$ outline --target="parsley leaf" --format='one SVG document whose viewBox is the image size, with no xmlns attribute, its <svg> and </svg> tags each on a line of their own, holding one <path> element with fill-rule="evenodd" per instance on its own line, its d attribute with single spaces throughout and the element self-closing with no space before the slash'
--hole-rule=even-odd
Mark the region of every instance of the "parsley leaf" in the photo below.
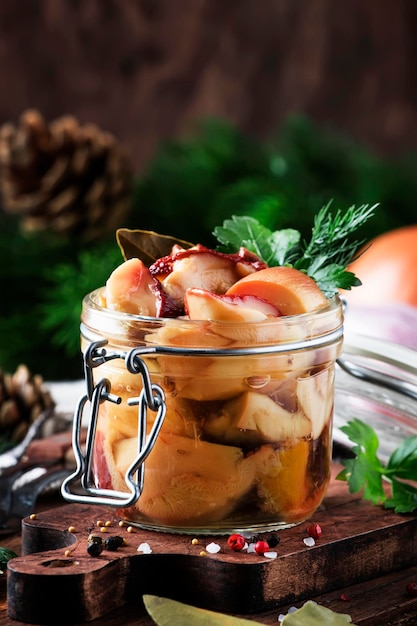
<svg viewBox="0 0 417 626">
<path fill-rule="evenodd" d="M 393 508 L 396 513 L 410 513 L 417 509 L 417 489 L 409 484 L 399 481 L 395 477 L 392 481 L 392 497 L 386 500 L 385 507 L 389 508 Z"/>
<path fill-rule="evenodd" d="M 383 488 L 382 479 L 383 467 L 377 456 L 377 452 L 379 445 L 379 440 L 374 430 L 366 424 L 356 418 L 345 426 L 340 428 L 349 438 L 353 442 L 357 444 L 352 448 L 352 452 L 356 455 L 355 458 L 344 461 L 345 469 L 336 477 L 348 481 L 350 493 L 357 493 L 363 489 L 363 495 L 365 499 L 371 500 L 374 505 L 385 501 L 385 493 Z"/>
<path fill-rule="evenodd" d="M 327 297 L 332 297 L 340 288 L 348 290 L 362 283 L 352 272 L 347 271 L 346 267 L 352 260 L 364 241 L 350 239 L 351 234 L 372 216 L 377 205 L 362 205 L 358 207 L 352 206 L 343 213 L 339 210 L 331 213 L 331 201 L 319 211 L 315 218 L 310 242 L 302 241 L 299 231 L 292 229 L 284 229 L 273 232 L 259 223 L 255 218 L 246 216 L 234 216 L 224 221 L 223 225 L 215 228 L 213 233 L 226 252 L 233 252 L 242 246 L 253 252 L 269 266 L 286 265 L 298 269 L 314 279 Z"/>
<path fill-rule="evenodd" d="M 269 229 L 258 222 L 255 218 L 247 216 L 232 216 L 232 219 L 227 219 L 223 222 L 223 226 L 215 227 L 214 234 L 220 243 L 224 245 L 228 251 L 234 251 L 242 246 L 258 255 L 263 261 L 269 265 L 285 265 L 290 250 L 299 244 L 300 238 L 300 233 L 293 229 L 285 229 L 273 232 Z"/>
<path fill-rule="evenodd" d="M 288 228 L 273 232 L 270 237 L 270 242 L 272 259 L 274 260 L 276 265 L 283 265 L 290 262 L 291 258 L 291 253 L 295 253 L 295 252 L 300 241 L 300 234 L 298 230 Z"/>
<path fill-rule="evenodd" d="M 404 479 L 408 479 L 412 480 L 417 478 L 417 436 L 410 436 L 404 440 L 400 446 L 394 451 L 388 461 L 386 471 Z"/>
<path fill-rule="evenodd" d="M 379 443 L 378 437 L 374 429 L 357 418 L 344 425 L 341 429 L 355 445 L 352 449 L 354 457 L 343 461 L 344 469 L 338 474 L 337 479 L 348 481 L 350 493 L 357 493 L 363 490 L 363 498 L 370 501 L 374 504 L 383 504 L 388 508 L 392 508 L 398 513 L 409 513 L 417 509 L 417 487 L 407 481 L 417 481 L 417 436 L 411 436 L 406 438 L 391 455 L 385 467 L 381 462 L 377 454 Z M 390 485 L 391 495 L 387 497 L 383 482 Z"/>
</svg>

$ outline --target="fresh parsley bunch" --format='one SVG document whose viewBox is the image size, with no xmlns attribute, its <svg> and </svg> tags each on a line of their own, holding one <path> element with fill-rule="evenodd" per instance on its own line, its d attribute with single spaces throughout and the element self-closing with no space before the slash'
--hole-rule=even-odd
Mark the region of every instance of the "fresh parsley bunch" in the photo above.
<svg viewBox="0 0 417 626">
<path fill-rule="evenodd" d="M 355 445 L 352 449 L 355 457 L 342 461 L 345 468 L 338 474 L 337 479 L 348 481 L 350 493 L 357 493 L 363 490 L 363 498 L 370 501 L 374 504 L 383 504 L 388 508 L 393 508 L 396 513 L 410 513 L 417 509 L 417 487 L 411 483 L 417 481 L 417 436 L 408 436 L 391 455 L 386 465 L 382 464 L 377 455 L 379 444 L 378 436 L 372 427 L 358 419 L 354 419 L 340 428 Z M 387 496 L 383 483 L 389 483 L 391 495 Z"/>
<path fill-rule="evenodd" d="M 321 209 L 315 217 L 310 242 L 302 241 L 300 232 L 291 228 L 274 231 L 260 224 L 255 218 L 246 216 L 235 216 L 224 221 L 222 226 L 215 228 L 213 232 L 225 251 L 233 251 L 242 246 L 255 253 L 269 266 L 290 266 L 303 272 L 313 278 L 326 296 L 331 297 L 341 289 L 349 290 L 354 286 L 359 286 L 362 282 L 351 272 L 346 270 L 346 266 L 351 262 L 359 248 L 364 244 L 363 240 L 351 240 L 350 236 L 373 215 L 377 205 L 362 205 L 358 207 L 352 206 L 343 213 L 339 210 L 331 213 L 331 201 Z"/>
</svg>

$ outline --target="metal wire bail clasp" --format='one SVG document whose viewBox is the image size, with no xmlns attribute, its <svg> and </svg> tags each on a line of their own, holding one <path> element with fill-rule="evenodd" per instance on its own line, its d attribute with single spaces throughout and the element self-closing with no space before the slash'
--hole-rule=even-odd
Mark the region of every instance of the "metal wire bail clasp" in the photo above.
<svg viewBox="0 0 417 626">
<path fill-rule="evenodd" d="M 165 396 L 161 386 L 152 383 L 147 366 L 141 358 L 142 354 L 153 352 L 152 348 L 136 348 L 126 353 L 108 353 L 104 348 L 108 340 L 91 343 L 84 355 L 85 378 L 87 393 L 80 398 L 74 415 L 72 439 L 72 443 L 77 465 L 75 472 L 63 481 L 61 488 L 62 495 L 67 501 L 115 506 L 119 508 L 130 506 L 137 502 L 143 490 L 144 474 L 144 461 L 151 451 L 156 441 L 166 413 Z M 100 405 L 104 402 L 121 403 L 121 397 L 110 394 L 111 382 L 104 378 L 94 384 L 93 369 L 110 360 L 119 358 L 124 359 L 127 370 L 131 373 L 141 375 L 143 387 L 138 398 L 128 398 L 128 405 L 138 405 L 138 439 L 137 456 L 125 473 L 127 492 L 96 487 L 92 469 L 93 455 L 99 410 Z M 85 451 L 84 455 L 80 444 L 83 418 L 88 402 L 90 406 L 90 418 L 88 424 Z M 156 413 L 149 435 L 147 437 L 147 426 L 148 410 Z M 76 485 L 75 491 L 69 489 Z"/>
</svg>

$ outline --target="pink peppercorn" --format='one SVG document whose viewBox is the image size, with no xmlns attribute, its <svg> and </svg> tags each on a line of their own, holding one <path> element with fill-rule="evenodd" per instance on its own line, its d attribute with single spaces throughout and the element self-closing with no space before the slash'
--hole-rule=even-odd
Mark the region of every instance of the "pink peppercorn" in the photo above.
<svg viewBox="0 0 417 626">
<path fill-rule="evenodd" d="M 254 547 L 255 551 L 258 555 L 263 555 L 270 550 L 270 547 L 267 541 L 261 540 L 260 540 L 256 542 Z"/>
<path fill-rule="evenodd" d="M 406 585 L 406 590 L 407 594 L 411 597 L 417 597 L 417 583 L 413 582 L 411 582 Z"/>
<path fill-rule="evenodd" d="M 245 539 L 242 535 L 235 533 L 231 535 L 230 535 L 228 539 L 228 546 L 234 551 L 241 551 L 244 547 L 246 543 Z"/>
<path fill-rule="evenodd" d="M 322 530 L 319 524 L 318 523 L 314 523 L 309 526 L 308 531 L 307 531 L 309 536 L 315 539 L 319 539 L 322 534 Z"/>
</svg>

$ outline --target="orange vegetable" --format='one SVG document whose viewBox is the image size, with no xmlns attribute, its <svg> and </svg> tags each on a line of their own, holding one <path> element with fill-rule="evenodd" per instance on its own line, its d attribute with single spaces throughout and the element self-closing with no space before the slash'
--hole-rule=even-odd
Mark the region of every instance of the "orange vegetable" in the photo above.
<svg viewBox="0 0 417 626">
<path fill-rule="evenodd" d="M 354 272 L 362 282 L 361 286 L 355 287 L 350 291 L 343 292 L 343 296 L 350 302 L 360 305 L 372 305 L 400 303 L 417 306 L 417 224 L 389 231 L 378 236 L 365 246 L 364 250 L 348 269 Z"/>
</svg>

